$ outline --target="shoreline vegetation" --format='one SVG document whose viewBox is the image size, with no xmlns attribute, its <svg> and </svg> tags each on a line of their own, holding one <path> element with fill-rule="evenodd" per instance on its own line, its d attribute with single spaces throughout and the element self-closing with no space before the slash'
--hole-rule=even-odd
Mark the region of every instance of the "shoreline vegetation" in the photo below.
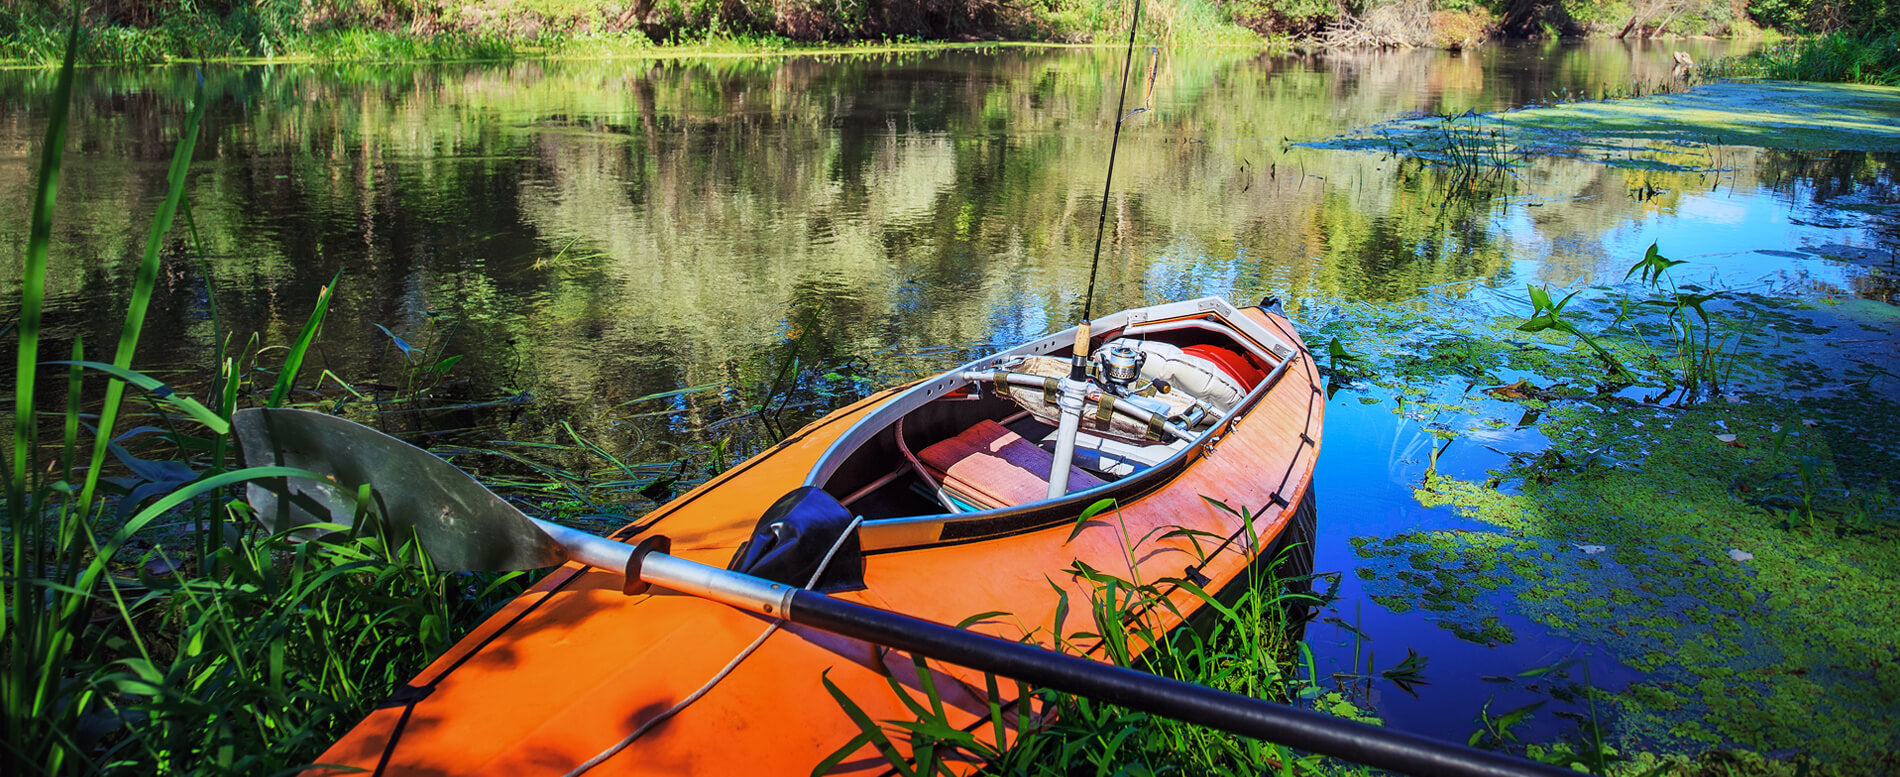
<svg viewBox="0 0 1900 777">
<path fill-rule="evenodd" d="M 1889 28 L 1887 32 L 1876 31 L 1858 34 L 1839 31 L 1815 38 L 1807 38 L 1769 47 L 1745 56 L 1716 61 L 1702 72 L 1706 76 L 1724 78 L 1757 78 L 1794 81 L 1839 82 L 1900 87 L 1900 29 Z"/>
<path fill-rule="evenodd" d="M 1113 42 L 1126 32 L 1133 4 L 1111 0 L 1037 0 L 1020 4 L 983 0 L 870 0 L 847 4 L 752 0 L 200 0 L 84 0 L 80 12 L 77 64 L 128 65 L 189 61 L 256 63 L 507 60 L 525 58 L 673 57 L 795 53 L 879 53 L 964 45 L 1099 45 Z M 1270 49 L 1419 48 L 1465 49 L 1495 40 L 1593 37 L 1627 39 L 1706 37 L 1796 39 L 1751 57 L 1723 62 L 1715 69 L 1723 75 L 1891 83 L 1900 77 L 1900 10 L 1883 0 L 1148 0 L 1141 20 L 1145 37 L 1159 44 L 1252 46 Z M 0 0 L 0 67 L 55 67 L 61 61 L 73 7 L 64 0 Z"/>
</svg>

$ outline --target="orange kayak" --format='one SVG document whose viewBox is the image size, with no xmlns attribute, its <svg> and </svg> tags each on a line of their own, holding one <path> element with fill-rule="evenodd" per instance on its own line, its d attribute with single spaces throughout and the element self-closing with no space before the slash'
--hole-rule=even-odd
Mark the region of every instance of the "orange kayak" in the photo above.
<svg viewBox="0 0 1900 777">
<path fill-rule="evenodd" d="M 815 552 L 832 597 L 950 625 L 981 615 L 968 629 L 1107 661 L 1100 638 L 1068 639 L 1095 628 L 1087 615 L 1091 584 L 1068 571 L 1079 564 L 1125 580 L 1156 584 L 1184 616 L 1199 610 L 1201 599 L 1174 581 L 1193 581 L 1210 593 L 1244 580 L 1248 564 L 1282 544 L 1309 494 L 1321 434 L 1324 393 L 1311 354 L 1284 316 L 1211 298 L 1126 311 L 1096 320 L 1080 341 L 1090 357 L 1079 359 L 1072 329 L 916 383 L 881 392 L 818 420 L 772 448 L 668 503 L 614 537 L 627 543 L 666 538 L 672 556 L 719 567 L 755 561 L 787 522 L 760 520 L 781 496 L 801 490 L 842 506 L 856 524 Z M 919 672 L 912 656 L 656 587 L 628 595 L 622 571 L 567 564 L 491 617 L 332 746 L 308 774 L 453 775 L 809 774 L 861 732 L 824 685 L 831 682 L 874 720 L 915 719 L 890 687 L 893 680 L 919 693 Z M 923 662 L 953 724 L 987 736 L 991 703 L 985 674 L 932 660 Z M 885 774 L 891 766 L 868 744 L 837 761 L 833 774 Z M 1165 607 L 1146 615 L 1160 632 L 1181 624 Z M 1015 682 L 1001 682 L 1001 703 L 1015 715 Z M 1105 500 L 1115 505 L 1077 526 L 1085 510 Z"/>
</svg>

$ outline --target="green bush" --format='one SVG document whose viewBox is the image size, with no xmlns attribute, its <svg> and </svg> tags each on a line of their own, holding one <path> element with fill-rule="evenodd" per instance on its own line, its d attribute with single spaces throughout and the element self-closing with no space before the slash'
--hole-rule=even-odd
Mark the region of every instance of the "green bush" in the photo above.
<svg viewBox="0 0 1900 777">
<path fill-rule="evenodd" d="M 1339 7 L 1331 0 L 1230 0 L 1226 5 L 1235 23 L 1263 34 L 1283 33 L 1298 34 L 1314 32 L 1335 19 Z"/>
<path fill-rule="evenodd" d="M 1805 29 L 1805 19 L 1811 0 L 1751 0 L 1747 5 L 1748 16 L 1756 23 L 1764 27 L 1788 31 L 1800 31 Z"/>
</svg>

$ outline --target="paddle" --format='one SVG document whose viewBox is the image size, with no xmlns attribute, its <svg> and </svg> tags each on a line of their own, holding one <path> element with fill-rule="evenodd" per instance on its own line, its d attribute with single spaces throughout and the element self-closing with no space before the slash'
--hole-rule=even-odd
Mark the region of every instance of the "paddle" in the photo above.
<svg viewBox="0 0 1900 777">
<path fill-rule="evenodd" d="M 331 476 L 327 482 L 280 479 L 253 484 L 250 496 L 260 515 L 276 531 L 316 522 L 347 522 L 363 510 L 364 500 L 338 496 L 374 492 L 368 504 L 387 528 L 414 532 L 433 562 L 443 569 L 527 568 L 571 561 L 625 573 L 630 593 L 653 585 L 833 633 L 1030 683 L 1236 734 L 1413 775 L 1575 775 L 1568 770 L 1320 714 L 1004 640 L 837 599 L 816 592 L 666 555 L 664 540 L 656 537 L 631 545 L 527 517 L 449 463 L 414 446 L 349 421 L 309 411 L 255 408 L 240 411 L 233 417 L 247 466 L 294 466 Z"/>
</svg>

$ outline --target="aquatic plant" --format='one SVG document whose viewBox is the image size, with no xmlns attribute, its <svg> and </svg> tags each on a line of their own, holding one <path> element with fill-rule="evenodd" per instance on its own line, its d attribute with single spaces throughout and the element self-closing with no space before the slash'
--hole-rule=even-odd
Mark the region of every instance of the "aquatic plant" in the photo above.
<svg viewBox="0 0 1900 777">
<path fill-rule="evenodd" d="M 1631 266 L 1624 277 L 1637 275 L 1657 296 L 1637 304 L 1667 309 L 1666 320 L 1672 334 L 1674 358 L 1674 381 L 1682 393 L 1682 401 L 1689 401 L 1701 394 L 1718 393 L 1733 364 L 1735 354 L 1726 350 L 1731 341 L 1740 342 L 1730 334 L 1716 340 L 1714 323 L 1704 305 L 1725 295 L 1720 291 L 1710 291 L 1693 284 L 1677 284 L 1669 274 L 1670 269 L 1686 262 L 1670 260 L 1660 254 L 1658 244 L 1652 243 L 1641 260 Z M 1668 289 L 1662 286 L 1667 279 Z"/>
<path fill-rule="evenodd" d="M 1662 407 L 1595 395 L 1507 400 L 1544 409 L 1537 429 L 1550 440 L 1469 481 L 1441 473 L 1414 491 L 1420 502 L 1490 524 L 1490 529 L 1452 528 L 1354 540 L 1374 600 L 1397 610 L 1426 610 L 1445 630 L 1480 644 L 1502 640 L 1484 624 L 1517 615 L 1563 638 L 1596 646 L 1636 675 L 1626 688 L 1589 690 L 1552 682 L 1521 683 L 1517 690 L 1547 694 L 1575 726 L 1564 743 L 1538 747 L 1539 756 L 1603 760 L 1613 773 L 1640 774 L 1668 763 L 1681 774 L 1878 774 L 1895 762 L 1894 739 L 1884 732 L 1896 676 L 1859 657 L 1886 653 L 1894 620 L 1882 605 L 1892 597 L 1896 515 L 1891 498 L 1891 400 L 1856 387 L 1838 398 L 1777 397 L 1760 386 L 1784 388 L 1787 377 L 1820 370 L 1819 385 L 1832 386 L 1849 366 L 1815 366 L 1814 338 L 1830 336 L 1795 317 L 1775 331 L 1809 333 L 1781 348 L 1768 375 L 1738 372 L 1732 400 Z M 1478 740 L 1526 752 L 1527 714 L 1508 717 L 1493 704 L 1479 723 Z M 1732 291 L 1724 302 L 1739 309 L 1801 310 L 1799 303 Z M 1514 364 L 1553 383 L 1577 367 L 1564 362 Z M 1479 417 L 1515 411 L 1492 398 L 1468 402 L 1468 412 Z M 1759 332 L 1764 313 L 1735 323 Z M 1784 755 L 1731 756 L 1736 748 Z M 1439 373 L 1455 392 L 1462 376 Z M 1497 324 L 1501 336 L 1515 319 Z"/>
<path fill-rule="evenodd" d="M 1441 145 L 1438 149 L 1453 168 L 1468 176 L 1483 173 L 1502 173 L 1523 162 L 1524 155 L 1515 151 L 1501 128 L 1493 126 L 1488 127 L 1479 122 L 1461 125 L 1456 122 L 1465 116 L 1446 116 L 1438 128 Z"/>
<path fill-rule="evenodd" d="M 1588 346 L 1611 371 L 1611 379 L 1626 382 L 1636 380 L 1635 375 L 1629 371 L 1617 357 L 1603 346 L 1597 339 L 1564 317 L 1563 310 L 1580 291 L 1574 291 L 1560 300 L 1553 303 L 1547 288 L 1528 285 L 1527 290 L 1534 309 L 1529 319 L 1516 327 L 1519 331 L 1534 332 L 1553 330 L 1569 334 Z"/>
<path fill-rule="evenodd" d="M 1520 150 L 1506 135 L 1503 128 L 1472 112 L 1439 116 L 1434 120 L 1418 120 L 1423 126 L 1401 125 L 1383 135 L 1381 145 L 1393 155 L 1450 171 L 1451 177 L 1442 185 L 1449 195 L 1491 190 L 1528 159 L 1528 154 Z"/>
</svg>

